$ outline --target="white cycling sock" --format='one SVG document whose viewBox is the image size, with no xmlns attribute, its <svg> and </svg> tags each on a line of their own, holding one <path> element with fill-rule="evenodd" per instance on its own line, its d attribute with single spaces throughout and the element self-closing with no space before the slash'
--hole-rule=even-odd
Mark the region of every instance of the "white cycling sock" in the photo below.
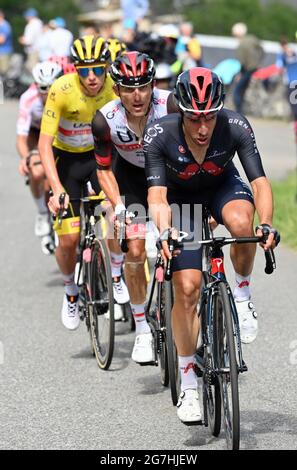
<svg viewBox="0 0 297 470">
<path fill-rule="evenodd" d="M 48 212 L 48 210 L 45 199 L 45 195 L 43 194 L 42 196 L 38 198 L 34 198 L 34 200 L 38 209 L 38 213 L 41 214 L 47 214 Z"/>
<path fill-rule="evenodd" d="M 120 277 L 122 272 L 122 266 L 124 258 L 124 256 L 123 254 L 119 254 L 112 252 L 110 252 L 111 267 L 112 275 L 113 279 L 115 277 Z"/>
<path fill-rule="evenodd" d="M 236 286 L 233 293 L 235 300 L 240 301 L 242 301 L 249 300 L 251 295 L 250 294 L 250 283 L 251 275 L 244 277 L 237 273 L 235 273 Z"/>
<path fill-rule="evenodd" d="M 195 372 L 195 369 L 196 365 L 194 355 L 190 356 L 178 356 L 179 365 L 181 378 L 181 391 L 183 391 L 187 389 L 196 389 L 197 387 L 197 376 Z"/>
<path fill-rule="evenodd" d="M 131 307 L 136 327 L 136 332 L 135 330 L 136 335 L 144 333 L 148 333 L 151 331 L 146 319 L 144 311 L 145 311 L 145 304 L 132 304 L 131 302 Z"/>
<path fill-rule="evenodd" d="M 73 272 L 72 274 L 66 275 L 62 273 L 62 276 L 64 284 L 66 294 L 70 296 L 76 296 L 78 293 L 78 288 L 74 280 L 75 273 Z"/>
</svg>

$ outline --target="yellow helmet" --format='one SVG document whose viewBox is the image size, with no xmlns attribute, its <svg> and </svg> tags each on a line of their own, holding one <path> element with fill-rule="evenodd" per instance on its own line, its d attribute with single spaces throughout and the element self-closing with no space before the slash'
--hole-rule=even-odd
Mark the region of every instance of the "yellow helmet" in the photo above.
<svg viewBox="0 0 297 470">
<path fill-rule="evenodd" d="M 72 60 L 75 65 L 84 65 L 96 63 L 107 63 L 110 59 L 110 53 L 107 41 L 101 37 L 97 37 L 93 35 L 87 35 L 74 41 L 71 48 L 71 54 Z"/>
<path fill-rule="evenodd" d="M 110 53 L 110 61 L 114 63 L 115 59 L 121 56 L 126 53 L 126 44 L 115 38 L 111 38 L 107 40 L 107 41 Z"/>
</svg>

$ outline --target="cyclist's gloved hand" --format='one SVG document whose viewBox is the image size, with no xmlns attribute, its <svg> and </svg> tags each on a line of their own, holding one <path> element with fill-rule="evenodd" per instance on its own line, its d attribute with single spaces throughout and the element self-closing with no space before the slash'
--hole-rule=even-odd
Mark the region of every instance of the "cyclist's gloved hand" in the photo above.
<svg viewBox="0 0 297 470">
<path fill-rule="evenodd" d="M 280 241 L 280 235 L 278 231 L 274 228 L 269 225 L 269 224 L 264 223 L 259 225 L 255 229 L 257 237 L 258 236 L 263 236 L 266 240 L 265 242 L 261 242 L 260 244 L 265 250 L 265 251 L 269 249 L 273 249 L 277 246 Z"/>
<path fill-rule="evenodd" d="M 67 210 L 69 203 L 69 195 L 62 190 L 51 193 L 48 204 L 48 207 L 51 213 L 56 216 L 63 210 L 62 216 L 64 215 Z M 61 194 L 65 194 L 62 204 L 61 203 Z"/>
<path fill-rule="evenodd" d="M 178 230 L 173 227 L 172 228 L 168 228 L 163 231 L 160 236 L 156 241 L 156 245 L 162 256 L 165 262 L 173 256 L 177 256 L 180 252 L 180 250 L 175 250 L 178 245 L 178 240 L 179 234 Z M 173 241 L 174 251 L 170 251 L 169 246 L 170 240 Z"/>
</svg>

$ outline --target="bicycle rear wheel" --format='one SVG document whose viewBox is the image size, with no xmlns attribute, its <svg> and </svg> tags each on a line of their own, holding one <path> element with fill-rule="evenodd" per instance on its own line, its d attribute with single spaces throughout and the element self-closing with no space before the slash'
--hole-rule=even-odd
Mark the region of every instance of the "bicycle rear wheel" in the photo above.
<svg viewBox="0 0 297 470">
<path fill-rule="evenodd" d="M 171 313 L 173 305 L 173 292 L 172 283 L 169 281 L 164 281 L 163 285 L 164 291 L 165 316 L 166 328 L 165 338 L 166 344 L 167 356 L 168 368 L 169 380 L 171 392 L 171 396 L 173 405 L 176 406 L 178 399 L 180 383 L 178 363 L 177 352 L 173 337 L 171 318 Z"/>
<path fill-rule="evenodd" d="M 98 364 L 101 369 L 108 369 L 111 363 L 114 349 L 114 307 L 113 290 L 109 254 L 104 240 L 95 239 L 92 249 L 92 254 L 90 266 L 90 276 L 89 280 L 91 288 L 90 293 L 91 300 L 90 305 L 90 320 L 91 332 L 96 359 Z"/>
<path fill-rule="evenodd" d="M 218 379 L 220 386 L 223 416 L 223 421 L 228 449 L 239 450 L 240 436 L 240 419 L 239 402 L 238 379 L 238 366 L 236 358 L 234 329 L 232 311 L 226 285 L 223 281 L 218 284 L 218 291 L 215 296 L 214 315 L 214 342 L 216 363 L 215 365 L 218 370 Z"/>
</svg>

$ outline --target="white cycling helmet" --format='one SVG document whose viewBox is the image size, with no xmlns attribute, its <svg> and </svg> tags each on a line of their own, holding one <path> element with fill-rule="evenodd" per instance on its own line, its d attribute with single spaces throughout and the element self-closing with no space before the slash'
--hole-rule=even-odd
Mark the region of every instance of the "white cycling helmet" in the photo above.
<svg viewBox="0 0 297 470">
<path fill-rule="evenodd" d="M 33 69 L 32 73 L 34 80 L 38 87 L 39 91 L 44 93 L 48 91 L 48 89 L 59 76 L 62 75 L 63 71 L 62 67 L 58 64 L 54 62 L 50 61 L 45 61 L 36 64 Z"/>
<path fill-rule="evenodd" d="M 158 80 L 171 80 L 173 76 L 173 74 L 169 65 L 170 64 L 164 63 L 159 63 L 156 67 L 155 79 Z"/>
</svg>

